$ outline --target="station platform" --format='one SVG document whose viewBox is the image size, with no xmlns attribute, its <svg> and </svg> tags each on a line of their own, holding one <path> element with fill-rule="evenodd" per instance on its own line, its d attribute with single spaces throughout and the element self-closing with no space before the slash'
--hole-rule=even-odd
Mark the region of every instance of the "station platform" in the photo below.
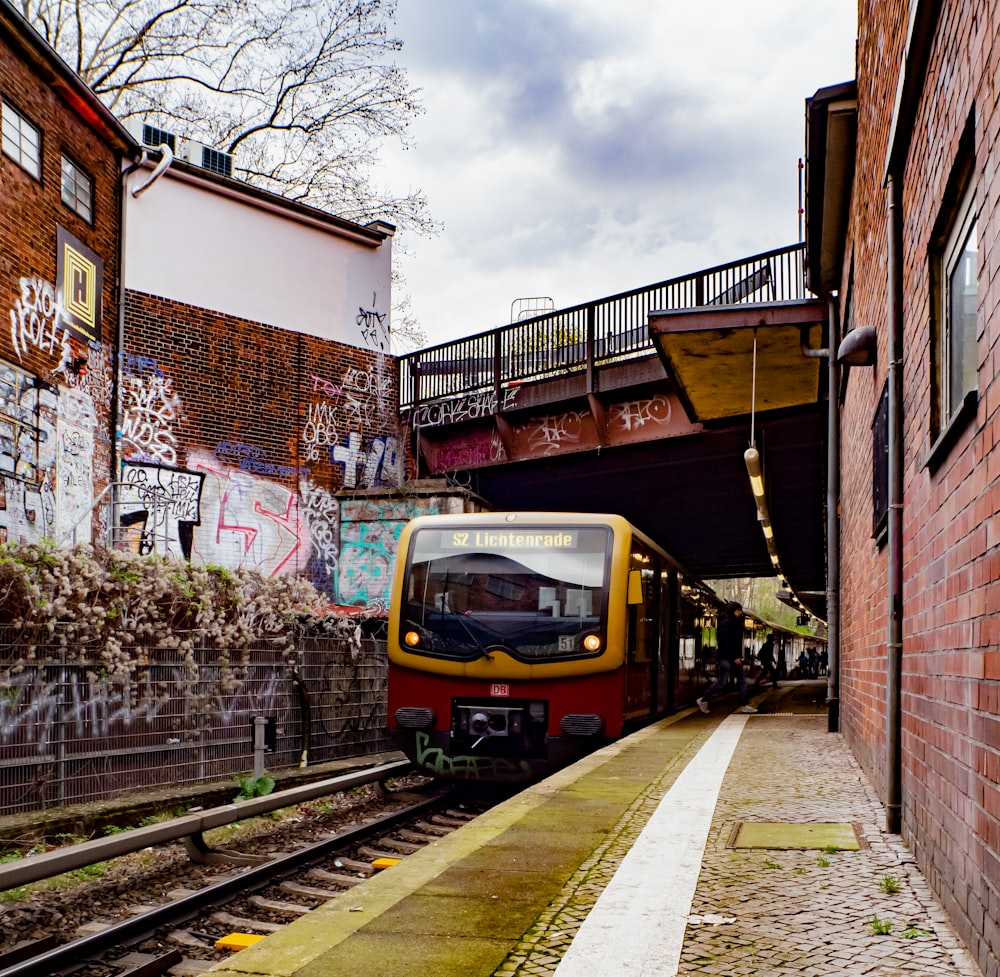
<svg viewBox="0 0 1000 977">
<path fill-rule="evenodd" d="M 669 977 L 678 974 L 833 977 L 981 977 L 899 836 L 885 833 L 885 813 L 861 770 L 837 734 L 827 733 L 826 681 L 788 682 L 753 699 L 757 714 L 740 714 L 735 696 L 715 701 L 708 715 L 692 709 L 656 723 L 566 768 L 285 928 L 211 968 L 212 977 L 519 977 L 523 975 Z"/>
</svg>

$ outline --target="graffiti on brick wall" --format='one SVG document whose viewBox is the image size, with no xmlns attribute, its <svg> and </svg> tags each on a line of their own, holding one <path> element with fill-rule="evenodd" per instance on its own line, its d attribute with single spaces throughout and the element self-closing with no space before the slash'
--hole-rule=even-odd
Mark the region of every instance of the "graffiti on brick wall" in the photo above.
<svg viewBox="0 0 1000 977">
<path fill-rule="evenodd" d="M 24 355 L 32 349 L 58 358 L 60 362 L 69 362 L 72 355 L 68 330 L 61 326 L 54 286 L 46 280 L 36 277 L 21 277 L 20 282 L 21 293 L 10 312 L 12 346 L 19 361 L 23 361 Z"/>
<path fill-rule="evenodd" d="M 303 457 L 306 462 L 315 461 L 321 457 L 321 451 L 329 451 L 338 442 L 338 412 L 334 405 L 322 402 L 310 402 L 307 407 L 307 415 L 302 437 Z"/>
<path fill-rule="evenodd" d="M 90 541 L 92 529 L 91 507 L 93 492 L 94 464 L 94 438 L 97 427 L 97 420 L 94 402 L 90 394 L 80 388 L 66 388 L 61 391 L 58 404 L 56 478 L 58 504 L 58 540 L 73 532 L 77 541 Z"/>
<path fill-rule="evenodd" d="M 342 502 L 340 517 L 340 550 L 338 584 L 339 599 L 342 604 L 370 607 L 388 607 L 390 584 L 401 532 L 406 523 L 416 516 L 441 511 L 435 503 L 389 502 L 366 500 L 353 500 Z"/>
<path fill-rule="evenodd" d="M 392 393 L 392 379 L 378 370 L 372 372 L 349 366 L 339 382 L 312 374 L 312 393 L 326 399 L 311 401 L 307 406 L 307 414 L 302 436 L 304 461 L 316 461 L 325 454 L 340 453 L 333 463 L 341 463 L 346 452 L 351 452 L 351 436 L 359 437 L 376 426 L 382 414 L 391 413 L 386 404 L 386 397 Z M 355 487 L 359 484 L 354 473 L 345 469 L 345 487 Z M 360 447 L 353 450 L 355 463 Z M 394 482 L 377 482 L 373 484 L 398 484 Z"/>
<path fill-rule="evenodd" d="M 292 478 L 309 475 L 309 468 L 276 463 L 269 460 L 265 451 L 261 447 L 226 441 L 219 441 L 213 452 L 220 462 L 238 465 L 242 471 L 279 478 Z"/>
<path fill-rule="evenodd" d="M 192 551 L 194 529 L 200 522 L 204 473 L 142 463 L 125 462 L 122 466 L 120 495 L 116 510 L 119 539 L 123 545 L 141 554 L 171 555 L 189 559 Z"/>
<path fill-rule="evenodd" d="M 341 524 L 341 549 L 338 582 L 340 603 L 369 607 L 388 602 L 391 578 L 399 541 L 405 522 L 347 522 Z"/>
<path fill-rule="evenodd" d="M 337 445 L 330 449 L 330 464 L 343 466 L 343 484 L 345 488 L 399 487 L 403 480 L 403 460 L 398 438 L 394 436 L 363 438 L 357 431 L 351 431 L 344 444 Z"/>
<path fill-rule="evenodd" d="M 268 575 L 304 573 L 308 565 L 310 549 L 307 525 L 300 513 L 297 493 L 284 486 L 222 463 L 213 456 L 202 452 L 193 452 L 189 459 L 189 470 L 204 474 L 200 523 L 194 527 L 192 552 L 201 562 L 218 564 L 228 568 L 253 567 Z"/>
<path fill-rule="evenodd" d="M 339 504 L 337 499 L 325 489 L 306 479 L 301 484 L 301 508 L 307 527 L 312 549 L 309 572 L 313 585 L 332 600 L 337 600 L 337 570 L 339 554 Z"/>
<path fill-rule="evenodd" d="M 122 361 L 121 395 L 122 399 L 122 418 L 120 432 L 123 454 L 134 460 L 146 461 L 156 464 L 173 465 L 177 463 L 176 437 L 173 426 L 182 416 L 182 404 L 172 385 L 172 380 L 163 373 L 154 360 L 144 357 L 128 357 Z"/>
<path fill-rule="evenodd" d="M 391 392 L 392 379 L 383 372 L 384 361 L 379 358 L 377 370 L 369 371 L 356 367 L 348 367 L 345 371 L 342 385 L 345 389 L 376 396 L 380 401 Z"/>
<path fill-rule="evenodd" d="M 17 368 L 0 365 L 0 542 L 20 540 L 33 541 L 56 534 L 56 485 L 58 393 L 48 385 L 38 383 L 37 378 Z"/>
</svg>

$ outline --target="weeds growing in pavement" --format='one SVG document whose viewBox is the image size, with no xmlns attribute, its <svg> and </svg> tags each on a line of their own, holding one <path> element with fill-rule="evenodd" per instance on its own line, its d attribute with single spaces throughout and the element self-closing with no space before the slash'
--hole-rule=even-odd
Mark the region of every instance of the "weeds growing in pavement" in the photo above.
<svg viewBox="0 0 1000 977">
<path fill-rule="evenodd" d="M 823 856 L 818 856 L 816 860 L 819 867 L 824 868 L 829 867 L 831 863 L 829 859 Z"/>
<path fill-rule="evenodd" d="M 902 935 L 904 938 L 911 939 L 917 938 L 923 936 L 934 936 L 933 931 L 919 927 L 913 924 L 909 924 L 906 929 L 903 930 Z"/>
<path fill-rule="evenodd" d="M 891 931 L 893 925 L 891 920 L 887 920 L 880 919 L 877 915 L 873 915 L 869 923 L 874 935 L 888 935 Z"/>
<path fill-rule="evenodd" d="M 878 884 L 880 889 L 887 894 L 894 894 L 900 892 L 900 881 L 896 876 L 885 875 L 880 879 Z"/>
</svg>

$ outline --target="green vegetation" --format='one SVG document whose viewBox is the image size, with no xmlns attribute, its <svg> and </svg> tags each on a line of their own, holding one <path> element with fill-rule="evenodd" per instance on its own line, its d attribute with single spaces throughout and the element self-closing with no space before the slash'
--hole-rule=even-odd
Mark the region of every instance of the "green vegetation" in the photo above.
<svg viewBox="0 0 1000 977">
<path fill-rule="evenodd" d="M 869 923 L 874 935 L 888 935 L 891 931 L 893 925 L 891 920 L 886 920 L 880 919 L 877 915 L 873 915 Z"/>
<path fill-rule="evenodd" d="M 47 649 L 58 649 L 69 663 L 77 661 L 91 665 L 90 680 L 113 682 L 126 678 L 154 658 L 189 661 L 198 645 L 243 651 L 263 637 L 280 648 L 291 645 L 296 628 L 311 621 L 326 599 L 306 580 L 294 576 L 266 577 L 254 570 L 233 570 L 158 556 L 145 556 L 86 544 L 71 548 L 57 548 L 50 542 L 0 544 L 0 622 L 14 674 L 30 662 L 43 660 Z M 10 700 L 10 690 L 4 690 L 5 701 Z"/>
<path fill-rule="evenodd" d="M 900 881 L 897 877 L 886 875 L 881 878 L 878 884 L 880 889 L 887 894 L 893 894 L 899 892 L 900 888 Z"/>
<path fill-rule="evenodd" d="M 237 777 L 240 788 L 240 792 L 232 799 L 234 803 L 258 797 L 266 796 L 272 793 L 276 785 L 273 779 L 266 776 L 262 776 L 255 779 L 250 777 Z"/>
</svg>

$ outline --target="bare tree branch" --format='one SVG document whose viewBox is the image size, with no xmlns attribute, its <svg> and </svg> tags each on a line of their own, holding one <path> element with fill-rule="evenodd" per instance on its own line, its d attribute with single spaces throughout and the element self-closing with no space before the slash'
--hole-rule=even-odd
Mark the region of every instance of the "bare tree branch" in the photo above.
<svg viewBox="0 0 1000 977">
<path fill-rule="evenodd" d="M 406 140 L 409 123 L 421 110 L 419 95 L 392 60 L 402 43 L 390 33 L 397 0 L 135 0 L 20 0 L 22 12 L 115 113 L 125 120 L 136 117 L 166 130 L 233 153 L 236 175 L 248 182 L 362 223 L 379 217 L 421 234 L 436 230 L 419 191 L 401 197 L 373 185 L 369 176 L 381 142 L 387 138 Z"/>
</svg>

